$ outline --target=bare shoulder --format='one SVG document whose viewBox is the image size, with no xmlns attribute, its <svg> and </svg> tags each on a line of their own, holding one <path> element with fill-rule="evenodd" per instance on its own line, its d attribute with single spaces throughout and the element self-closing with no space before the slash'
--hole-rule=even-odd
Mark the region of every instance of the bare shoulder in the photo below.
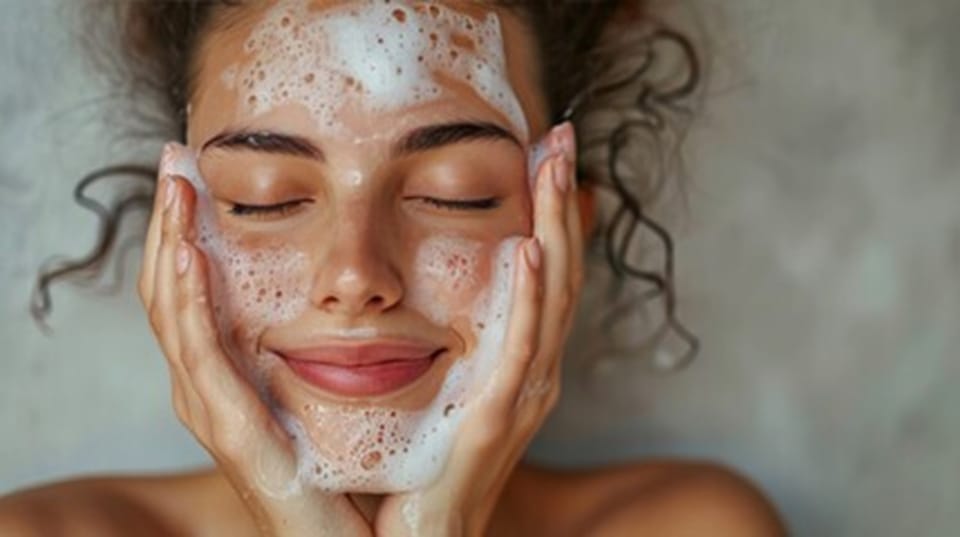
<svg viewBox="0 0 960 537">
<path fill-rule="evenodd" d="M 25 537 L 66 536 L 129 536 L 214 535 L 216 530 L 215 515 L 234 510 L 229 496 L 223 495 L 219 476 L 209 471 L 159 476 L 91 477 L 37 486 L 0 497 L 0 535 L 13 535 Z"/>
<path fill-rule="evenodd" d="M 545 528 L 542 521 L 527 520 L 523 523 L 528 529 L 536 526 L 552 535 L 611 537 L 615 536 L 654 535 L 665 537 L 699 537 L 705 535 L 716 537 L 778 537 L 788 534 L 774 507 L 757 486 L 733 469 L 713 463 L 694 461 L 659 460 L 581 471 L 560 471 L 529 467 L 519 471 L 511 486 L 515 512 L 540 513 L 557 513 L 555 521 Z"/>
</svg>

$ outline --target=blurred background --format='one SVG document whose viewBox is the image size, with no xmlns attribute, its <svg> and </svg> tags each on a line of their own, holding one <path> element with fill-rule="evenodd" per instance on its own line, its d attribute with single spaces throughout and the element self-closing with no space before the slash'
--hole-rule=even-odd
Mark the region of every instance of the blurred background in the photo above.
<svg viewBox="0 0 960 537">
<path fill-rule="evenodd" d="M 686 371 L 653 376 L 637 365 L 601 364 L 588 387 L 571 375 L 563 400 L 531 450 L 531 458 L 556 464 L 585 465 L 653 456 L 685 456 L 723 461 L 753 479 L 773 498 L 796 536 L 960 536 L 960 213 L 960 4 L 954 0 L 808 0 L 687 0 L 683 17 L 708 48 L 711 62 L 704 107 L 693 123 L 684 150 L 689 193 L 684 211 L 660 209 L 675 238 L 680 317 L 702 340 L 701 356 Z M 0 383 L 0 494 L 33 483 L 90 473 L 179 469 L 206 464 L 208 457 L 176 420 L 169 402 L 168 374 L 134 292 L 139 250 L 131 250 L 122 289 L 108 297 L 67 285 L 57 286 L 49 336 L 34 326 L 27 309 L 36 269 L 52 254 L 86 254 L 98 231 L 92 216 L 72 203 L 71 192 L 78 178 L 96 167 L 141 156 L 119 154 L 110 125 L 103 120 L 109 90 L 79 57 L 64 0 L 1 0 L 0 7 L 0 336 L 4 351 Z"/>
</svg>

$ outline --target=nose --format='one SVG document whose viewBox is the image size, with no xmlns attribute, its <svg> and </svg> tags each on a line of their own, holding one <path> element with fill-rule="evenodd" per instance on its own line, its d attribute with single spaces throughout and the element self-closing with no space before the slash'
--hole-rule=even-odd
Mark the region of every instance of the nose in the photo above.
<svg viewBox="0 0 960 537">
<path fill-rule="evenodd" d="M 336 225 L 333 240 L 321 259 L 310 297 L 314 306 L 326 312 L 351 317 L 384 311 L 396 305 L 402 298 L 403 288 L 400 276 L 393 263 L 382 233 L 378 233 L 371 218 L 359 218 L 357 213 L 343 219 Z"/>
</svg>

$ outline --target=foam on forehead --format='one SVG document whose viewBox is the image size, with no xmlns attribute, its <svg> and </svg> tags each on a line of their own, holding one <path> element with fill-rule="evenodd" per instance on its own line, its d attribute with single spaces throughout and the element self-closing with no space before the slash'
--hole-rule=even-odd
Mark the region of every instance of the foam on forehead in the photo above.
<svg viewBox="0 0 960 537">
<path fill-rule="evenodd" d="M 475 18 L 442 5 L 420 1 L 358 0 L 318 10 L 311 9 L 309 0 L 282 0 L 269 10 L 244 44 L 245 52 L 252 57 L 242 66 L 230 65 L 221 78 L 229 89 L 238 89 L 247 112 L 256 115 L 285 104 L 300 104 L 308 108 L 321 130 L 338 130 L 336 115 L 347 102 L 371 113 L 386 113 L 430 102 L 441 97 L 444 91 L 438 75 L 467 85 L 508 119 L 524 141 L 529 137 L 525 115 L 508 79 L 499 19 L 493 11 L 480 18 Z"/>
</svg>

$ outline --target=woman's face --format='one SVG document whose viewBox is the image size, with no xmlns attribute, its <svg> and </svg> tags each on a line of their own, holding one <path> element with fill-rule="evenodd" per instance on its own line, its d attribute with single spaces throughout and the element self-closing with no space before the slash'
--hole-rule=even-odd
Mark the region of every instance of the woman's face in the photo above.
<svg viewBox="0 0 960 537">
<path fill-rule="evenodd" d="M 214 266 L 214 300 L 226 346 L 291 434 L 298 437 L 301 461 L 321 484 L 337 489 L 351 472 L 369 471 L 365 482 L 348 484 L 376 490 L 413 486 L 431 472 L 420 454 L 415 463 L 390 462 L 423 446 L 447 442 L 437 425 L 464 405 L 493 369 L 476 369 L 476 364 L 495 361 L 495 340 L 502 337 L 511 256 L 508 239 L 532 233 L 528 161 L 531 145 L 547 128 L 543 99 L 538 91 L 533 37 L 515 13 L 474 2 L 366 1 L 301 0 L 232 8 L 220 14 L 200 47 L 187 135 L 201 177 L 200 240 Z M 430 455 L 436 463 L 444 449 Z"/>
</svg>

